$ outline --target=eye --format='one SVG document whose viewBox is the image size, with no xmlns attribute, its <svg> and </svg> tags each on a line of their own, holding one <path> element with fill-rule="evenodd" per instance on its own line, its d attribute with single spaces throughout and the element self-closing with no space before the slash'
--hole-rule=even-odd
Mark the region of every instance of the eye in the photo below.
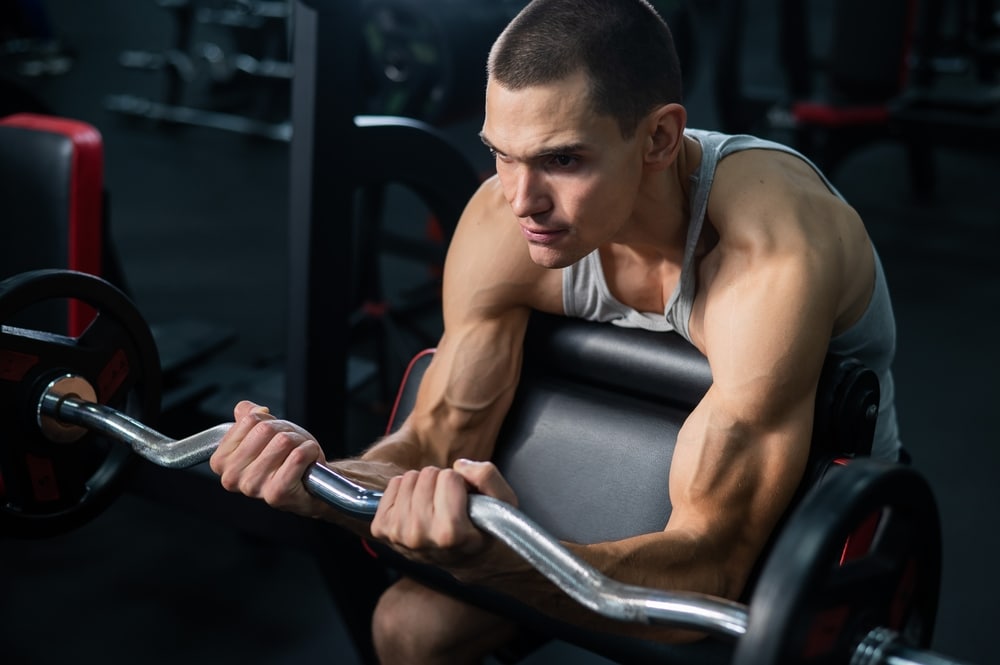
<svg viewBox="0 0 1000 665">
<path fill-rule="evenodd" d="M 499 152 L 494 148 L 489 148 L 489 152 L 493 160 L 498 162 L 506 163 L 510 161 L 508 157 L 503 153 Z"/>
<path fill-rule="evenodd" d="M 549 165 L 554 168 L 564 170 L 575 166 L 580 162 L 576 156 L 568 154 L 553 154 L 549 160 Z"/>
</svg>

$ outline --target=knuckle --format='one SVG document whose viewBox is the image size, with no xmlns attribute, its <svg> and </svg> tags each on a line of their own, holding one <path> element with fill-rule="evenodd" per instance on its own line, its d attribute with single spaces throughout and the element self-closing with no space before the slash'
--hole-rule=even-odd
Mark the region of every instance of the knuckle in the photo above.
<svg viewBox="0 0 1000 665">
<path fill-rule="evenodd" d="M 239 477 L 229 473 L 223 473 L 220 477 L 220 481 L 223 488 L 230 492 L 239 492 Z"/>
<path fill-rule="evenodd" d="M 269 485 L 265 485 L 260 492 L 260 498 L 271 507 L 280 508 L 290 504 L 288 494 L 281 488 Z"/>
<path fill-rule="evenodd" d="M 268 429 L 272 434 L 269 445 L 282 452 L 289 453 L 297 446 L 298 442 L 292 434 L 286 431 L 274 431 L 274 427 Z"/>
<path fill-rule="evenodd" d="M 249 497 L 259 497 L 259 485 L 251 476 L 243 475 L 236 484 L 239 492 Z"/>
<path fill-rule="evenodd" d="M 464 477 L 456 471 L 452 469 L 441 470 L 440 477 L 441 482 L 457 487 L 465 487 L 466 481 Z"/>
<path fill-rule="evenodd" d="M 426 547 L 428 543 L 424 530 L 415 520 L 411 520 L 404 526 L 396 531 L 395 536 L 398 543 L 402 544 L 411 549 L 421 549 Z"/>
<path fill-rule="evenodd" d="M 318 444 L 312 441 L 298 442 L 289 452 L 288 457 L 289 462 L 297 466 L 304 466 L 318 461 L 320 457 L 318 448 Z"/>
<path fill-rule="evenodd" d="M 258 419 L 255 415 L 251 414 L 249 417 L 254 418 L 256 422 L 250 431 L 250 434 L 257 437 L 263 437 L 272 438 L 280 432 L 277 421 L 269 420 L 264 420 Z"/>
<path fill-rule="evenodd" d="M 458 528 L 453 522 L 449 521 L 447 522 L 439 523 L 435 528 L 432 535 L 432 541 L 438 548 L 447 549 L 455 547 L 459 542 Z"/>
</svg>

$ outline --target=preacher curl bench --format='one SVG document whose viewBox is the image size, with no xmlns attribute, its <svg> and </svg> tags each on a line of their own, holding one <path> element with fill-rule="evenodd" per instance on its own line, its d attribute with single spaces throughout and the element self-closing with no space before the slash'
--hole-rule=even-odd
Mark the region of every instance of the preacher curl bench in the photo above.
<svg viewBox="0 0 1000 665">
<path fill-rule="evenodd" d="M 930 631 L 933 624 L 940 570 L 940 545 L 933 506 L 921 504 L 921 516 L 874 503 L 859 484 L 850 489 L 827 487 L 828 481 L 851 466 L 880 479 L 875 486 L 895 473 L 911 474 L 912 470 L 868 460 L 878 411 L 879 389 L 875 374 L 856 360 L 830 354 L 825 361 L 817 394 L 814 427 L 807 469 L 795 497 L 741 600 L 751 603 L 750 618 L 768 611 L 752 602 L 761 590 L 781 585 L 786 590 L 771 623 L 801 622 L 796 628 L 758 642 L 753 633 L 734 641 L 721 633 L 692 645 L 670 645 L 598 634 L 561 623 L 492 591 L 464 587 L 443 574 L 411 563 L 383 547 L 372 545 L 382 558 L 400 570 L 452 594 L 520 621 L 527 631 L 543 637 L 558 637 L 621 663 L 699 663 L 837 662 L 854 647 L 853 623 L 894 594 L 911 594 L 909 614 L 892 617 L 893 630 L 903 632 L 908 622 Z M 677 434 L 686 417 L 710 387 L 712 378 L 706 357 L 676 333 L 656 333 L 535 313 L 529 326 L 521 384 L 499 437 L 497 464 L 516 491 L 521 509 L 551 535 L 570 542 L 595 543 L 663 530 L 671 511 L 667 479 Z M 857 558 L 879 558 L 903 542 L 875 542 L 871 516 L 878 513 L 882 535 L 898 529 L 917 542 L 921 581 L 896 579 L 891 588 L 870 594 L 858 580 L 849 583 L 857 598 L 833 598 L 793 588 L 809 575 L 838 576 L 832 566 L 847 562 L 847 542 Z M 419 383 L 432 355 L 428 352 L 414 359 L 401 387 L 389 430 L 399 426 L 413 405 Z M 823 524 L 790 517 L 810 492 L 839 516 Z M 827 561 L 801 564 L 801 546 L 826 528 Z M 830 618 L 826 604 L 840 605 L 840 626 L 818 626 Z M 931 633 L 909 636 L 927 647 Z M 896 561 L 896 577 L 912 562 Z M 910 497 L 888 497 L 882 500 L 910 502 Z"/>
<path fill-rule="evenodd" d="M 712 382 L 707 360 L 678 336 L 537 315 L 528 328 L 525 368 L 515 401 L 500 435 L 497 462 L 518 494 L 524 514 L 487 497 L 472 496 L 469 514 L 477 525 L 507 543 L 574 598 L 599 613 L 628 621 L 669 622 L 708 633 L 707 639 L 691 645 L 667 645 L 581 631 L 539 614 L 509 596 L 461 585 L 440 571 L 415 565 L 376 545 L 376 553 L 388 567 L 437 585 L 465 599 L 513 617 L 538 635 L 570 641 L 620 662 L 677 663 L 950 663 L 928 651 L 935 619 L 940 575 L 940 526 L 934 498 L 925 480 L 910 467 L 867 459 L 877 412 L 878 388 L 873 373 L 849 358 L 828 357 L 821 379 L 809 465 L 797 497 L 775 534 L 741 603 L 705 596 L 626 587 L 606 578 L 562 550 L 554 538 L 590 542 L 663 529 L 670 512 L 667 478 L 673 443 L 683 420 Z M 99 457 L 108 442 L 123 443 L 158 466 L 183 467 L 203 461 L 214 449 L 226 424 L 174 442 L 130 416 L 128 394 L 149 392 L 141 377 L 155 375 L 155 354 L 134 352 L 152 339 L 121 293 L 99 278 L 61 270 L 20 274 L 0 283 L 0 416 L 10 429 L 0 450 L 0 468 L 5 484 L 0 523 L 45 519 L 45 497 L 37 494 L 23 459 L 50 454 L 63 461 L 47 440 L 53 430 L 67 440 L 66 428 L 78 430 L 75 445 Z M 97 318 L 79 338 L 16 327 L 18 314 L 41 297 L 81 299 L 97 311 Z M 323 500 L 362 517 L 373 515 L 380 495 L 316 465 L 304 479 L 308 488 Z M 403 384 L 390 428 L 405 417 L 430 354 L 416 358 Z M 107 469 L 99 463 L 77 494 L 84 502 Z M 94 390 L 109 366 L 121 368 L 113 391 Z M 116 453 L 103 453 L 117 466 Z M 60 487 L 64 502 L 70 488 Z"/>
</svg>

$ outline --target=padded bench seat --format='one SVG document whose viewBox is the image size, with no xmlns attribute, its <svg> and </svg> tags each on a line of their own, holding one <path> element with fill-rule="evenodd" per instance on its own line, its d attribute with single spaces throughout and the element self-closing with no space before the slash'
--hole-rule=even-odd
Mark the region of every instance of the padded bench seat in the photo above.
<svg viewBox="0 0 1000 665">
<path fill-rule="evenodd" d="M 668 475 L 677 434 L 686 417 L 709 389 L 712 379 L 708 360 L 677 333 L 657 333 L 535 313 L 531 318 L 525 344 L 525 361 L 518 390 L 499 437 L 495 461 L 517 493 L 521 510 L 558 538 L 572 542 L 593 543 L 662 530 L 670 515 Z M 602 635 L 553 620 L 501 593 L 462 585 L 441 571 L 411 563 L 383 546 L 372 546 L 387 565 L 465 600 L 514 618 L 534 632 L 565 640 L 620 662 L 693 663 L 728 663 L 733 645 L 712 638 L 693 645 L 667 645 Z M 870 454 L 878 402 L 878 377 L 855 360 L 832 355 L 827 358 L 820 381 L 809 465 L 799 495 L 821 477 L 834 457 Z M 401 387 L 388 431 L 397 429 L 412 408 L 421 377 L 433 356 L 429 350 L 413 360 Z"/>
</svg>

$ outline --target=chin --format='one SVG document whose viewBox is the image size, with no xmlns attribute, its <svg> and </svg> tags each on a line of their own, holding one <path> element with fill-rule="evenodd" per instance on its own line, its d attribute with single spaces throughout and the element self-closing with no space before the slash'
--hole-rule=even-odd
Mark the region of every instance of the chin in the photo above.
<svg viewBox="0 0 1000 665">
<path fill-rule="evenodd" d="M 537 265 L 549 269 L 561 269 L 573 264 L 583 257 L 535 245 L 529 245 L 529 254 L 533 262 Z"/>
</svg>

